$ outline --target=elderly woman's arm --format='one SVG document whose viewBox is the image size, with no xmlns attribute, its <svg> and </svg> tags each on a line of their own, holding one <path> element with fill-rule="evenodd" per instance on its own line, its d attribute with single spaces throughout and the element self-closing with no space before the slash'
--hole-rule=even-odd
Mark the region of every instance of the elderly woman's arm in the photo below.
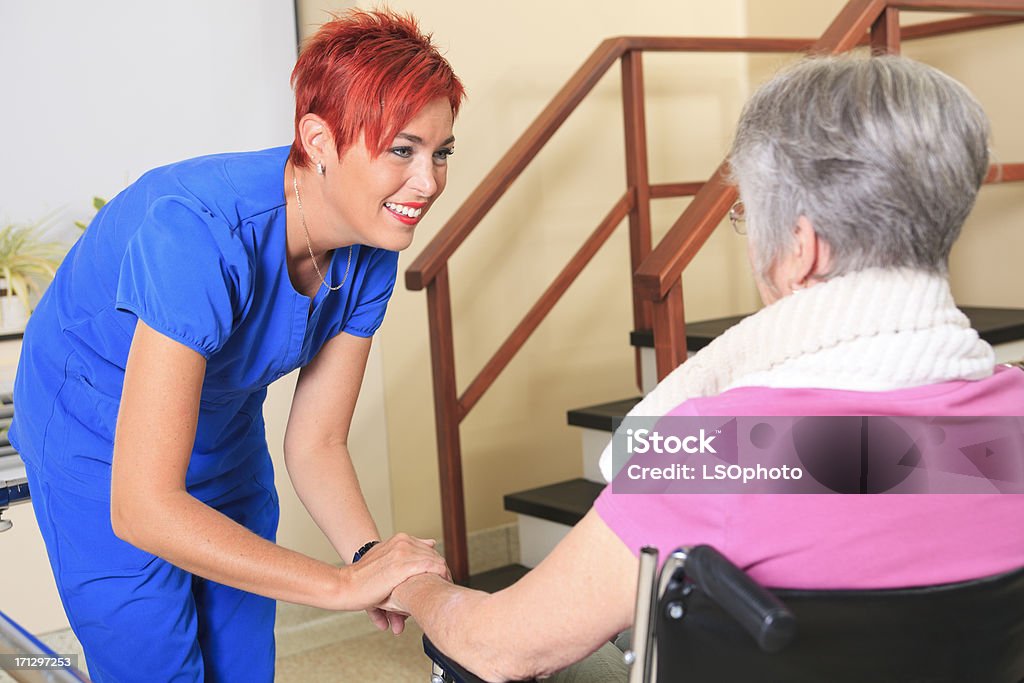
<svg viewBox="0 0 1024 683">
<path fill-rule="evenodd" d="M 638 567 L 638 560 L 592 509 L 540 565 L 511 587 L 491 595 L 455 586 L 435 576 L 418 576 L 410 579 L 393 591 L 392 600 L 397 609 L 410 613 L 440 649 L 464 666 L 489 681 L 515 680 L 547 675 L 585 657 L 632 623 Z"/>
</svg>

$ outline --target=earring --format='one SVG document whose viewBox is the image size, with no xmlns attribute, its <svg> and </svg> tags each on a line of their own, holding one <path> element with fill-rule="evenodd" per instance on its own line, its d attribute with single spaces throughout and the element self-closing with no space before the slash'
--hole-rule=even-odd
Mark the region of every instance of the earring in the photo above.
<svg viewBox="0 0 1024 683">
<path fill-rule="evenodd" d="M 322 161 L 318 161 L 316 165 L 316 169 L 319 176 L 324 176 L 326 172 L 326 169 Z"/>
</svg>

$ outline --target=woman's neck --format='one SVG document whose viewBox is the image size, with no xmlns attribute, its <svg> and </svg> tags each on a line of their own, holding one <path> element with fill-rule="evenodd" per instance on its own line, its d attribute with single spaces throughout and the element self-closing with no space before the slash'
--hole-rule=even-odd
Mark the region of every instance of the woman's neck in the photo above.
<svg viewBox="0 0 1024 683">
<path fill-rule="evenodd" d="M 305 191 L 315 184 L 314 172 L 307 168 L 301 168 L 288 161 L 285 168 L 284 178 L 286 205 L 286 258 L 289 275 L 294 289 L 312 298 L 322 283 L 313 262 L 314 257 L 322 272 L 326 271 L 330 262 L 331 251 L 317 247 L 316 227 L 323 218 L 318 193 Z"/>
</svg>

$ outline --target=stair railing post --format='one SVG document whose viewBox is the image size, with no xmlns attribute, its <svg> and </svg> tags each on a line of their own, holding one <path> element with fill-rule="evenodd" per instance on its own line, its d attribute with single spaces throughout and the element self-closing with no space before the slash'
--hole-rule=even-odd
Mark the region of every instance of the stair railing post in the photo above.
<svg viewBox="0 0 1024 683">
<path fill-rule="evenodd" d="M 657 373 L 659 382 L 686 360 L 687 355 L 682 285 L 681 281 L 669 289 L 664 298 L 653 302 L 653 327 Z"/>
<path fill-rule="evenodd" d="M 465 584 L 469 577 L 468 554 L 459 427 L 460 417 L 457 395 L 450 293 L 447 266 L 444 266 L 427 286 L 428 317 L 431 352 L 442 515 L 445 557 L 455 582 Z"/>
<path fill-rule="evenodd" d="M 646 130 L 642 54 L 641 50 L 627 50 L 622 57 L 622 88 L 624 119 L 626 175 L 627 186 L 635 193 L 633 207 L 629 214 L 630 252 L 630 270 L 631 276 L 651 251 L 651 217 L 650 206 L 651 192 L 649 179 Z M 635 330 L 652 329 L 652 304 L 633 288 L 633 322 Z M 642 386 L 642 377 L 640 349 L 635 349 L 636 382 L 638 386 Z"/>
<path fill-rule="evenodd" d="M 870 42 L 872 55 L 900 55 L 900 38 L 899 9 L 891 7 L 887 7 L 872 25 L 870 32 Z"/>
</svg>

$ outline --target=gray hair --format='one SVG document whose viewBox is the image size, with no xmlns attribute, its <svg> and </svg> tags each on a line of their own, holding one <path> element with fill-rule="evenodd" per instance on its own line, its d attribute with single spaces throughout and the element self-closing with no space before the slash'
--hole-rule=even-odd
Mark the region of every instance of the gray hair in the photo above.
<svg viewBox="0 0 1024 683">
<path fill-rule="evenodd" d="M 827 278 L 871 267 L 906 267 L 941 274 L 947 273 L 949 253 L 974 202 L 988 167 L 989 122 L 982 108 L 962 84 L 933 68 L 899 56 L 855 57 L 811 57 L 780 73 L 757 90 L 743 111 L 730 157 L 733 180 L 739 187 L 746 215 L 755 269 L 763 279 L 777 258 L 792 244 L 797 218 L 805 216 L 831 248 L 832 266 Z"/>
</svg>

